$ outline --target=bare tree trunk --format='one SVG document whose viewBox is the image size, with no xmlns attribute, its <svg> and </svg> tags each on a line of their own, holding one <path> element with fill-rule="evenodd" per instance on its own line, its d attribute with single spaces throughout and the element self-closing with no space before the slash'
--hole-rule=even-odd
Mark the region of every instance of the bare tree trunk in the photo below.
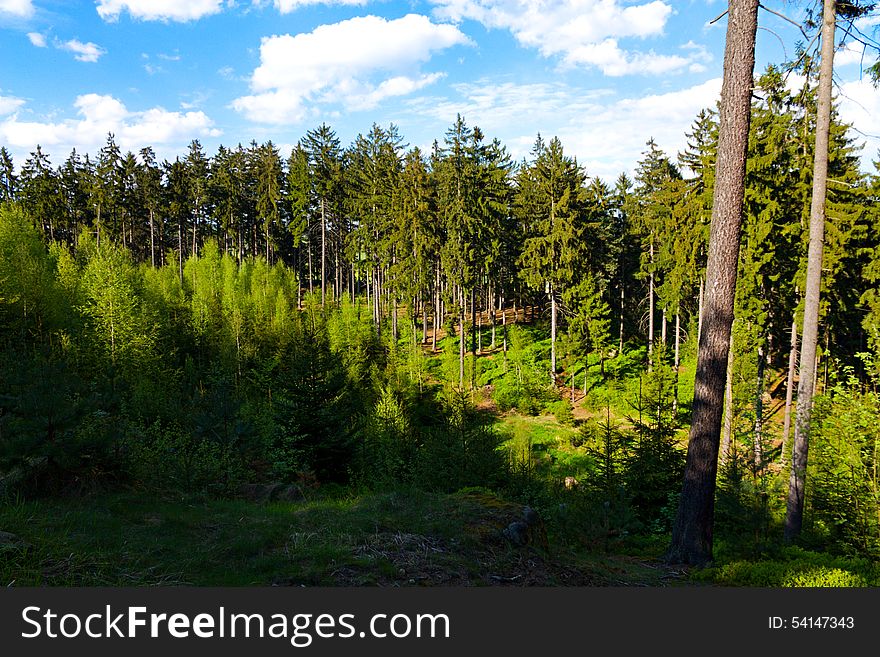
<svg viewBox="0 0 880 657">
<path fill-rule="evenodd" d="M 312 252 L 311 237 L 310 235 L 307 246 L 308 263 L 309 285 L 309 291 L 310 297 L 313 293 L 313 281 L 314 277 L 313 272 L 313 263 Z M 241 253 L 241 246 L 239 249 L 239 253 Z M 239 259 L 239 264 L 241 262 Z"/>
<path fill-rule="evenodd" d="M 800 535 L 803 521 L 805 484 L 815 375 L 818 332 L 820 291 L 824 241 L 824 233 L 832 91 L 833 59 L 835 46 L 836 4 L 833 0 L 825 0 L 821 36 L 821 55 L 818 87 L 815 148 L 806 287 L 800 371 L 795 421 L 794 443 L 784 530 L 785 542 L 791 542 Z"/>
<path fill-rule="evenodd" d="M 550 373 L 552 382 L 555 384 L 555 376 L 557 371 L 556 358 L 557 319 L 557 306 L 555 292 L 551 283 L 549 287 L 551 306 L 551 371 Z"/>
<path fill-rule="evenodd" d="M 151 208 L 149 216 L 150 233 L 151 251 L 151 264 L 154 269 L 156 267 L 155 250 L 155 240 L 154 217 L 154 213 Z"/>
<path fill-rule="evenodd" d="M 476 341 L 477 335 L 476 306 L 476 297 L 475 288 L 471 290 L 470 301 L 471 327 L 471 380 L 470 385 L 471 389 L 475 389 L 476 377 L 476 361 L 477 345 Z"/>
<path fill-rule="evenodd" d="M 491 288 L 488 307 L 491 313 L 491 341 L 490 350 L 494 351 L 496 347 L 496 329 L 497 321 L 496 300 L 495 287 Z"/>
<path fill-rule="evenodd" d="M 791 413 L 793 397 L 794 379 L 797 363 L 798 337 L 796 319 L 792 321 L 791 332 L 791 338 L 788 370 L 786 386 L 786 394 L 782 443 L 782 456 L 781 461 L 784 467 L 789 465 L 790 436 L 791 426 Z"/>
<path fill-rule="evenodd" d="M 325 203 L 323 197 L 320 202 L 321 210 L 321 296 L 322 308 L 325 304 L 326 298 L 326 224 Z"/>
<path fill-rule="evenodd" d="M 661 330 L 661 344 L 665 347 L 667 343 L 667 315 L 665 307 L 662 311 Z"/>
<path fill-rule="evenodd" d="M 619 354 L 622 354 L 624 347 L 624 320 L 625 298 L 625 288 L 621 282 L 620 298 L 619 319 Z"/>
<path fill-rule="evenodd" d="M 678 408 L 679 369 L 680 365 L 680 311 L 677 311 L 675 317 L 674 359 L 674 376 L 672 409 L 674 415 L 677 414 Z"/>
<path fill-rule="evenodd" d="M 651 360 L 653 353 L 654 333 L 655 329 L 654 320 L 655 309 L 654 298 L 654 275 L 653 270 L 654 254 L 653 236 L 650 245 L 650 257 L 651 271 L 649 277 L 649 305 L 648 328 L 648 347 L 649 371 L 651 368 Z"/>
<path fill-rule="evenodd" d="M 733 348 L 733 332 L 731 331 L 730 347 L 728 351 L 726 377 L 725 382 L 723 426 L 722 446 L 721 451 L 721 463 L 725 464 L 729 461 L 733 426 L 733 399 L 732 382 L 734 349 Z"/>
<path fill-rule="evenodd" d="M 730 0 L 721 97 L 719 105 L 719 138 L 717 152 L 715 184 L 707 266 L 706 299 L 703 311 L 703 330 L 699 346 L 692 419 L 683 487 L 667 560 L 678 563 L 704 564 L 712 559 L 715 493 L 721 421 L 736 281 L 744 196 L 745 168 L 748 142 L 757 24 L 758 0 Z"/>
<path fill-rule="evenodd" d="M 761 345 L 757 352 L 758 356 L 755 407 L 754 436 L 754 462 L 755 468 L 759 470 L 763 465 L 763 406 L 764 378 L 766 361 L 763 347 Z"/>
<path fill-rule="evenodd" d="M 435 271 L 435 284 L 434 288 L 435 302 L 434 318 L 432 324 L 432 352 L 436 352 L 437 348 L 437 344 L 439 325 L 441 321 L 441 301 L 440 276 L 439 265 Z"/>
<path fill-rule="evenodd" d="M 459 288 L 459 307 L 460 309 L 459 324 L 459 386 L 463 391 L 464 385 L 465 361 L 465 343 L 466 339 L 465 326 L 465 318 L 466 308 L 463 288 Z"/>
</svg>

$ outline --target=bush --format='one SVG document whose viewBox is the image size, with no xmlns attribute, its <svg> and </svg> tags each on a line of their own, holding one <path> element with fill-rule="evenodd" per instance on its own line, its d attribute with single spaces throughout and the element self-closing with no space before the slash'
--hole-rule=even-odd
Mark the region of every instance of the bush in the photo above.
<svg viewBox="0 0 880 657">
<path fill-rule="evenodd" d="M 704 569 L 695 575 L 695 579 L 730 586 L 765 587 L 858 587 L 877 586 L 879 573 L 876 566 L 866 559 L 836 557 L 821 553 L 811 552 L 797 548 L 788 548 L 782 551 L 781 559 L 761 561 L 735 561 L 716 567 Z"/>
</svg>

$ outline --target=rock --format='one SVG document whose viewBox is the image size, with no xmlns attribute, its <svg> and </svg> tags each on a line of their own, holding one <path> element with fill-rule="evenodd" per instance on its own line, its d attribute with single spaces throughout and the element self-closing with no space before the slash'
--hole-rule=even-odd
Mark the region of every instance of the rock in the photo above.
<svg viewBox="0 0 880 657">
<path fill-rule="evenodd" d="M 529 542 L 529 525 L 521 521 L 516 521 L 509 524 L 508 527 L 503 530 L 503 535 L 512 543 L 517 546 L 526 546 Z"/>
<path fill-rule="evenodd" d="M 523 510 L 523 518 L 527 525 L 532 526 L 539 524 L 541 521 L 539 514 L 532 508 L 527 505 Z"/>
</svg>

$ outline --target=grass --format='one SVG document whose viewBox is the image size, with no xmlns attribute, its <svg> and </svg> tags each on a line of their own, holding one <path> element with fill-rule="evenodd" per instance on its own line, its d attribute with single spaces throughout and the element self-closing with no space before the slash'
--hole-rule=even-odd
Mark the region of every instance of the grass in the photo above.
<svg viewBox="0 0 880 657">
<path fill-rule="evenodd" d="M 256 503 L 238 500 L 160 499 L 135 492 L 107 493 L 84 498 L 17 502 L 0 506 L 0 527 L 26 540 L 27 546 L 0 546 L 0 586 L 143 586 L 166 585 L 233 586 L 298 585 L 358 586 L 363 585 L 570 585 L 663 584 L 668 572 L 653 561 L 658 553 L 623 556 L 595 554 L 564 545 L 514 547 L 501 532 L 512 521 L 521 518 L 522 507 L 483 490 L 465 491 L 448 496 L 409 491 L 290 503 Z"/>
</svg>

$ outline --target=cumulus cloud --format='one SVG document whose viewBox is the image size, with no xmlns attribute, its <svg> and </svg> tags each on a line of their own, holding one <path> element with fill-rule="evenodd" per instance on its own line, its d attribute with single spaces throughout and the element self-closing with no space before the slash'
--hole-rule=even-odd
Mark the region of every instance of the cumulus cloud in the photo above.
<svg viewBox="0 0 880 657">
<path fill-rule="evenodd" d="M 181 152 L 192 138 L 216 137 L 222 133 L 214 127 L 213 121 L 203 112 L 178 112 L 156 107 L 141 111 L 131 111 L 118 99 L 110 95 L 83 94 L 74 101 L 77 117 L 58 121 L 27 120 L 21 116 L 22 101 L 18 101 L 11 115 L 0 119 L 0 142 L 8 144 L 14 151 L 25 156 L 37 143 L 59 160 L 72 149 L 94 153 L 102 146 L 108 133 L 114 133 L 121 149 L 134 151 L 149 145 L 171 152 Z M 0 116 L 5 102 L 0 97 Z"/>
<path fill-rule="evenodd" d="M 563 66 L 596 67 L 608 76 L 636 74 L 652 75 L 684 70 L 704 56 L 705 52 L 668 55 L 623 49 L 619 40 L 630 38 L 643 39 L 661 36 L 673 9 L 667 2 L 656 0 L 641 4 L 632 4 L 618 0 L 548 0 L 526 3 L 519 0 L 431 0 L 436 5 L 435 14 L 442 18 L 455 21 L 474 20 L 489 28 L 509 30 L 520 44 L 537 49 L 544 57 L 557 57 Z"/>
<path fill-rule="evenodd" d="M 18 108 L 24 105 L 24 100 L 13 97 L 9 97 L 0 95 L 0 117 L 14 113 Z"/>
<path fill-rule="evenodd" d="M 26 35 L 33 46 L 43 48 L 47 47 L 47 42 L 46 37 L 42 34 L 34 32 L 31 32 Z"/>
<path fill-rule="evenodd" d="M 842 121 L 853 125 L 856 130 L 856 142 L 866 144 L 863 153 L 863 168 L 867 169 L 871 159 L 880 159 L 880 96 L 870 80 L 862 79 L 842 83 L 838 90 L 837 100 Z"/>
<path fill-rule="evenodd" d="M 321 4 L 328 5 L 341 5 L 362 6 L 367 4 L 370 0 L 274 0 L 274 6 L 283 14 L 289 13 L 294 11 L 301 7 Z"/>
<path fill-rule="evenodd" d="M 84 43 L 76 39 L 72 39 L 64 42 L 58 41 L 55 45 L 56 48 L 73 53 L 74 57 L 77 61 L 93 63 L 97 62 L 102 55 L 106 54 L 106 50 L 94 43 L 90 42 Z"/>
<path fill-rule="evenodd" d="M 0 0 L 0 16 L 7 15 L 22 18 L 28 18 L 34 14 L 34 8 L 31 0 Z"/>
<path fill-rule="evenodd" d="M 454 25 L 432 23 L 426 16 L 412 14 L 392 21 L 376 16 L 360 17 L 334 24 L 320 26 L 310 33 L 265 37 L 260 48 L 261 64 L 252 74 L 250 82 L 252 94 L 236 99 L 231 106 L 255 122 L 278 124 L 296 123 L 304 120 L 315 106 L 340 104 L 347 109 L 370 109 L 389 97 L 406 95 L 439 79 L 439 73 L 424 74 L 418 68 L 436 52 L 458 45 L 470 44 L 468 38 Z"/>
<path fill-rule="evenodd" d="M 224 5 L 224 0 L 96 0 L 97 11 L 101 18 L 108 21 L 117 21 L 123 12 L 128 12 L 132 18 L 149 21 L 170 21 L 185 22 L 199 19 L 206 16 L 220 12 Z"/>
</svg>

